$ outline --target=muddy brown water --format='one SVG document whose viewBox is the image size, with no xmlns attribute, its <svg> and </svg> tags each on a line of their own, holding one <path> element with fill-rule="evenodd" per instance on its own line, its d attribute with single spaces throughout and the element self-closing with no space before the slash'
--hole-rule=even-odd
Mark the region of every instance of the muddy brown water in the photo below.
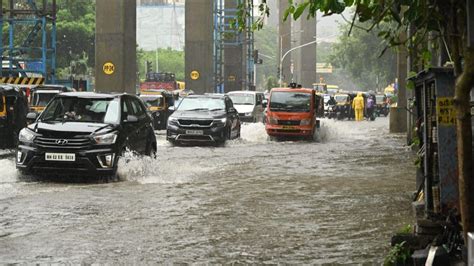
<svg viewBox="0 0 474 266">
<path fill-rule="evenodd" d="M 388 249 L 391 234 L 412 221 L 410 197 L 415 187 L 413 157 L 405 146 L 404 136 L 388 134 L 388 119 L 380 118 L 373 122 L 353 122 L 323 121 L 323 140 L 320 144 L 302 141 L 274 142 L 268 141 L 262 124 L 243 125 L 242 139 L 227 143 L 225 147 L 172 147 L 166 141 L 162 132 L 158 133 L 158 159 L 141 158 L 130 155 L 120 163 L 120 181 L 109 183 L 92 182 L 86 183 L 68 182 L 68 177 L 53 181 L 30 179 L 18 176 L 12 156 L 0 159 L 0 263 L 115 263 L 138 264 L 160 262 L 187 263 L 381 263 Z"/>
</svg>

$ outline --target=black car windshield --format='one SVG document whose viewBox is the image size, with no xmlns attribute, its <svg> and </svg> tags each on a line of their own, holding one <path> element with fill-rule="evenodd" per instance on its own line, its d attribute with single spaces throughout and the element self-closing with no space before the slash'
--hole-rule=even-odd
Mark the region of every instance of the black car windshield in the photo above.
<svg viewBox="0 0 474 266">
<path fill-rule="evenodd" d="M 203 110 L 225 110 L 225 104 L 224 99 L 220 98 L 204 97 L 187 97 L 189 98 L 184 98 L 179 105 L 177 110 L 182 111 Z"/>
<path fill-rule="evenodd" d="M 337 95 L 336 94 L 335 99 L 338 103 L 346 103 L 348 99 L 348 96 L 346 95 Z"/>
<path fill-rule="evenodd" d="M 71 97 L 60 97 L 54 99 L 48 107 L 44 111 L 41 116 L 41 121 L 45 122 L 50 121 L 71 122 L 69 121 L 82 122 L 118 124 L 120 120 L 120 112 L 118 99 L 94 99 Z"/>
<path fill-rule="evenodd" d="M 311 94 L 303 92 L 281 92 L 272 92 L 270 102 L 270 110 L 273 111 L 301 112 L 309 112 L 311 107 Z"/>
<path fill-rule="evenodd" d="M 254 105 L 255 103 L 255 95 L 253 94 L 246 94 L 238 93 L 240 94 L 235 93 L 233 94 L 229 94 L 229 96 L 233 102 L 234 105 Z"/>
<path fill-rule="evenodd" d="M 140 97 L 144 103 L 145 103 L 147 107 L 161 107 L 163 103 L 163 97 L 159 96 L 161 97 L 142 96 L 140 96 Z"/>
<path fill-rule="evenodd" d="M 31 105 L 34 106 L 38 106 L 43 107 L 47 105 L 58 93 L 59 92 L 33 92 L 32 97 L 32 101 Z"/>
</svg>

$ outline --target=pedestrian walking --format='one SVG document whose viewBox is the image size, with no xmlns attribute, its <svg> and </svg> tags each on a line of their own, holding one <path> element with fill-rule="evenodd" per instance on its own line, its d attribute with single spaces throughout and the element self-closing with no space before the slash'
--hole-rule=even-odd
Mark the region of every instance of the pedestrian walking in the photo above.
<svg viewBox="0 0 474 266">
<path fill-rule="evenodd" d="M 372 117 L 374 116 L 375 102 L 375 100 L 373 95 L 369 95 L 368 99 L 367 100 L 367 116 L 368 120 L 372 120 L 372 121 L 376 118 Z"/>
<path fill-rule="evenodd" d="M 362 95 L 362 93 L 358 93 L 357 96 L 358 97 L 355 97 L 353 101 L 352 106 L 355 111 L 355 120 L 357 121 L 361 121 L 363 120 L 364 104 L 364 99 Z"/>
</svg>

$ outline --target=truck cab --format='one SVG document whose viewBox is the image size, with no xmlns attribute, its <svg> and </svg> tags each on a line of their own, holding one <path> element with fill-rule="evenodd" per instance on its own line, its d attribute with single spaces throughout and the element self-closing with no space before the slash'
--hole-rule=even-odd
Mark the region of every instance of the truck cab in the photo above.
<svg viewBox="0 0 474 266">
<path fill-rule="evenodd" d="M 266 116 L 267 116 L 265 126 L 267 134 L 271 137 L 286 137 L 297 136 L 315 140 L 316 136 L 316 132 L 319 131 L 320 123 L 318 117 L 322 117 L 324 113 L 324 105 L 323 98 L 319 95 L 317 95 L 314 89 L 298 88 L 274 88 L 271 91 L 268 101 Z"/>
</svg>

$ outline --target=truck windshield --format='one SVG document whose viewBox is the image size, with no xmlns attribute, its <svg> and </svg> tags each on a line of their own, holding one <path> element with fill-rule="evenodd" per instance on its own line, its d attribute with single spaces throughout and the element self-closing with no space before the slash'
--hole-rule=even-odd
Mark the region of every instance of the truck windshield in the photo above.
<svg viewBox="0 0 474 266">
<path fill-rule="evenodd" d="M 140 97 L 146 105 L 148 107 L 161 107 L 163 103 L 163 97 L 158 97 L 142 96 Z"/>
<path fill-rule="evenodd" d="M 68 121 L 83 122 L 118 124 L 120 116 L 119 101 L 114 99 L 92 99 L 72 97 L 60 97 L 54 99 L 43 112 L 40 120 L 44 122 L 51 121 L 55 121 L 66 122 Z"/>
<path fill-rule="evenodd" d="M 43 107 L 47 105 L 54 97 L 54 96 L 58 94 L 60 92 L 34 92 L 32 95 L 32 101 L 31 105 L 34 106 L 38 106 Z"/>
<path fill-rule="evenodd" d="M 229 96 L 233 102 L 234 105 L 254 105 L 255 103 L 255 95 L 251 94 L 238 94 L 234 93 L 236 94 L 229 94 Z"/>
<path fill-rule="evenodd" d="M 279 92 L 272 92 L 270 99 L 270 110 L 273 111 L 299 112 L 310 112 L 311 108 L 311 94 L 302 92 L 283 92 L 277 91 Z"/>
<path fill-rule="evenodd" d="M 336 94 L 335 99 L 338 103 L 346 103 L 348 99 L 348 96 L 346 95 L 337 95 Z"/>
<path fill-rule="evenodd" d="M 182 111 L 208 110 L 225 110 L 225 104 L 223 99 L 217 98 L 209 98 L 201 97 L 191 98 L 187 97 L 189 98 L 184 98 L 179 105 L 179 106 L 177 110 Z"/>
</svg>

